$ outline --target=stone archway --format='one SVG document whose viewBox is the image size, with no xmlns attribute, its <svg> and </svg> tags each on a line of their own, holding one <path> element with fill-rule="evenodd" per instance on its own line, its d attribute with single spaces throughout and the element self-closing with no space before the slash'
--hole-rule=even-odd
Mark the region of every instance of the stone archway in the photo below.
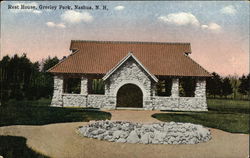
<svg viewBox="0 0 250 158">
<path fill-rule="evenodd" d="M 129 84 L 131 83 L 127 84 L 126 84 L 120 87 L 117 93 L 117 107 L 121 107 L 136 108 L 142 108 L 143 106 L 143 93 L 141 89 L 136 85 L 134 84 Z"/>
</svg>

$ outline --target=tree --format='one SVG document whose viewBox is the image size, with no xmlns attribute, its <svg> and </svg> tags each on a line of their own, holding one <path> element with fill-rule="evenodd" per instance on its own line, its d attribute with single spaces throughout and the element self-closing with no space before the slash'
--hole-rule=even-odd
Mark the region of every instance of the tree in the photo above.
<svg viewBox="0 0 250 158">
<path fill-rule="evenodd" d="M 16 54 L 12 57 L 4 56 L 0 62 L 0 77 L 1 89 L 0 93 L 1 99 L 1 103 L 3 104 L 9 99 L 15 99 L 19 100 L 24 99 L 37 99 L 41 97 L 48 97 L 52 95 L 53 89 L 53 79 L 52 75 L 45 71 L 59 62 L 58 57 L 51 58 L 47 58 L 43 64 L 41 71 L 40 70 L 40 66 L 39 62 L 31 62 L 24 52 L 21 56 Z"/>
<path fill-rule="evenodd" d="M 226 77 L 223 79 L 222 86 L 222 94 L 226 99 L 227 97 L 227 96 L 233 93 L 233 89 L 229 79 L 230 78 Z"/>
<path fill-rule="evenodd" d="M 250 93 L 250 74 L 248 74 L 247 78 L 244 74 L 240 79 L 239 77 L 240 83 L 239 87 L 238 92 L 244 95 L 249 95 Z"/>
<path fill-rule="evenodd" d="M 234 76 L 229 75 L 230 82 L 232 86 L 233 90 L 233 99 L 236 99 L 238 88 L 240 84 L 238 75 L 236 74 L 232 75 Z"/>
<path fill-rule="evenodd" d="M 4 56 L 0 62 L 0 86 L 1 84 L 0 91 L 0 96 L 1 102 L 3 105 L 5 101 L 6 102 L 9 98 L 10 96 L 10 91 L 8 90 L 10 90 L 8 82 L 8 69 L 10 58 L 8 55 L 6 56 Z"/>
<path fill-rule="evenodd" d="M 221 78 L 217 73 L 213 72 L 212 75 L 213 75 L 212 77 L 207 79 L 207 82 L 206 86 L 207 92 L 209 95 L 213 95 L 213 96 L 215 99 L 216 95 L 220 95 L 221 97 L 222 92 L 221 88 L 222 89 L 221 85 L 222 87 L 222 80 Z"/>
<path fill-rule="evenodd" d="M 59 59 L 56 57 L 51 58 L 50 55 L 48 58 L 44 60 L 41 64 L 42 65 L 41 72 L 39 78 L 41 84 L 40 85 L 40 94 L 38 95 L 45 97 L 52 97 L 53 93 L 53 84 L 54 86 L 53 75 L 51 73 L 47 72 L 49 69 L 58 63 L 59 63 Z"/>
<path fill-rule="evenodd" d="M 42 72 L 45 72 L 58 63 L 59 63 L 59 59 L 56 57 L 51 58 L 50 56 L 42 62 L 42 66 L 43 64 L 42 68 Z"/>
</svg>

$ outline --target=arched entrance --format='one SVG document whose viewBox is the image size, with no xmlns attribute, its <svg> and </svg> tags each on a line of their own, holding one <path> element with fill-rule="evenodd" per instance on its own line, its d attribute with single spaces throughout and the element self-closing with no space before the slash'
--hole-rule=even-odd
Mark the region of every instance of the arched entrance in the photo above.
<svg viewBox="0 0 250 158">
<path fill-rule="evenodd" d="M 117 107 L 121 107 L 138 108 L 142 108 L 143 106 L 143 94 L 140 88 L 137 86 L 133 84 L 126 84 L 121 87 L 120 88 L 117 93 Z"/>
</svg>

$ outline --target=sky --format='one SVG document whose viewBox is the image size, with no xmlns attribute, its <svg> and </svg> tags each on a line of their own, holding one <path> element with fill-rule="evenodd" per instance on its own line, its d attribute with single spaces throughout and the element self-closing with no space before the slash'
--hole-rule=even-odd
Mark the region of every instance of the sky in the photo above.
<svg viewBox="0 0 250 158">
<path fill-rule="evenodd" d="M 70 54 L 69 48 L 71 40 L 89 40 L 112 41 L 139 41 L 162 42 L 186 42 L 191 43 L 192 54 L 189 56 L 210 72 L 216 72 L 223 76 L 249 74 L 249 2 L 245 1 L 159 1 L 155 2 L 147 1 L 130 2 L 126 1 L 93 1 L 89 2 L 85 1 L 52 1 L 48 2 L 36 1 L 28 2 L 7 1 L 1 3 L 1 58 L 6 55 L 13 56 L 11 55 L 26 53 L 29 58 L 33 61 L 40 61 L 48 56 L 61 58 Z M 26 6 L 26 9 L 21 9 L 21 5 Z M 75 5 L 83 7 L 80 9 L 75 7 Z M 99 5 L 99 9 L 95 8 Z"/>
</svg>

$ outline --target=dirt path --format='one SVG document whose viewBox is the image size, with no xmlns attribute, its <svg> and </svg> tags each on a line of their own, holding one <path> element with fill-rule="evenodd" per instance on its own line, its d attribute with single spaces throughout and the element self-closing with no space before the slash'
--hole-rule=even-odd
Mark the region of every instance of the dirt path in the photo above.
<svg viewBox="0 0 250 158">
<path fill-rule="evenodd" d="M 80 126 L 88 124 L 84 122 L 77 122 L 75 123 L 67 123 L 53 124 L 41 126 L 14 126 L 0 127 L 0 135 L 5 135 L 22 136 L 27 138 L 27 143 L 29 147 L 46 155 L 56 158 L 133 158 L 208 158 L 245 158 L 249 155 L 248 150 L 249 144 L 248 139 L 249 135 L 243 134 L 232 134 L 215 129 L 211 129 L 213 139 L 206 143 L 191 145 L 152 145 L 115 143 L 80 137 L 76 134 L 75 129 Z M 125 120 L 139 122 L 158 122 L 154 118 L 148 117 L 159 111 L 142 111 L 118 110 L 116 111 L 108 111 L 112 113 L 112 120 Z"/>
</svg>

